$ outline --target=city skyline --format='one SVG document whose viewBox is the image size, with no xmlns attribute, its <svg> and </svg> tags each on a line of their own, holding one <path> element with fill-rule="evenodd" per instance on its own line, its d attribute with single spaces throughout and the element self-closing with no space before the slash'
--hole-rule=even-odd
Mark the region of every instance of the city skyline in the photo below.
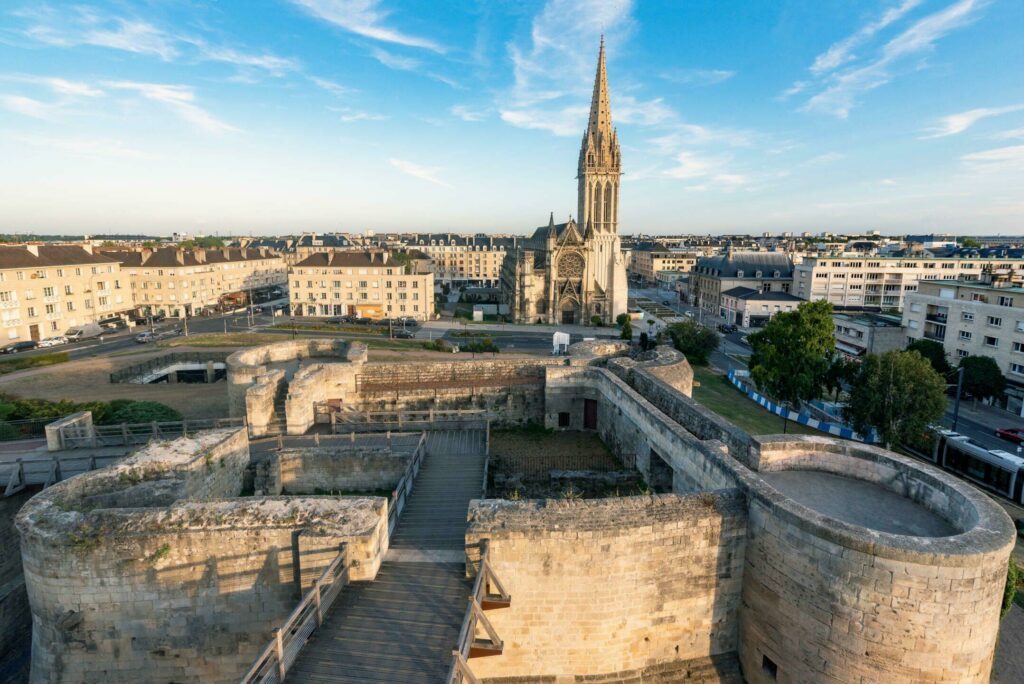
<svg viewBox="0 0 1024 684">
<path fill-rule="evenodd" d="M 544 3 L 455 3 L 426 11 L 419 4 L 384 0 L 282 0 L 274 2 L 193 4 L 111 2 L 88 6 L 14 5 L 0 16 L 0 154 L 16 163 L 0 166 L 0 231 L 50 233 L 281 233 L 376 230 L 529 233 L 553 211 L 559 221 L 576 212 L 571 169 L 586 121 L 599 34 L 606 34 L 613 112 L 624 152 L 620 232 L 653 234 L 835 231 L 1014 233 L 1024 228 L 1024 85 L 1019 81 L 1024 55 L 1014 31 L 1024 20 L 1024 6 L 1007 0 L 894 0 L 859 4 L 786 2 L 770 9 L 738 3 L 651 3 L 554 0 Z"/>
</svg>

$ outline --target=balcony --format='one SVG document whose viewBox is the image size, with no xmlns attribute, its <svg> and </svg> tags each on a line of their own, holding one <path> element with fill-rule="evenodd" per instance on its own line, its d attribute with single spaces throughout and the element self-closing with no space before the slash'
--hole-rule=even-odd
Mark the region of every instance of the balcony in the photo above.
<svg viewBox="0 0 1024 684">
<path fill-rule="evenodd" d="M 939 331 L 930 331 L 926 329 L 923 336 L 926 339 L 943 342 L 945 338 L 945 330 Z"/>
<path fill-rule="evenodd" d="M 44 303 L 56 303 L 60 301 L 60 295 L 50 295 L 44 297 Z"/>
<path fill-rule="evenodd" d="M 20 307 L 20 303 L 16 300 L 8 301 L 0 302 L 0 309 L 16 309 Z"/>
<path fill-rule="evenodd" d="M 936 323 L 942 325 L 947 324 L 948 320 L 948 315 L 944 314 L 932 313 L 927 313 L 925 317 L 925 321 Z"/>
<path fill-rule="evenodd" d="M 48 320 L 58 320 L 62 318 L 62 314 L 59 312 L 53 312 L 55 313 L 50 313 L 46 314 L 47 321 Z"/>
</svg>

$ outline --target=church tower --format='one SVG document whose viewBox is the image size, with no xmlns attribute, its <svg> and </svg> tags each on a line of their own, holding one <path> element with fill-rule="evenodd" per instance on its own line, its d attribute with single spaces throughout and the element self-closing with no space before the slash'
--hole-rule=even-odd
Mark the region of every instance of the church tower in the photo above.
<svg viewBox="0 0 1024 684">
<path fill-rule="evenodd" d="M 588 124 L 583 136 L 578 165 L 578 218 L 580 227 L 589 233 L 593 231 L 595 235 L 618 234 L 618 208 L 620 173 L 620 148 L 612 122 L 603 37 L 602 35 Z"/>
</svg>

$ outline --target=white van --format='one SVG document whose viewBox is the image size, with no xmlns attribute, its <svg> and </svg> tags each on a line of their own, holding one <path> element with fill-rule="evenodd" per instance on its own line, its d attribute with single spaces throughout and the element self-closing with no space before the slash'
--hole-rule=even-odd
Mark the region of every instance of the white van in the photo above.
<svg viewBox="0 0 1024 684">
<path fill-rule="evenodd" d="M 77 342 L 93 338 L 98 337 L 105 332 L 102 327 L 95 323 L 89 323 L 69 328 L 64 334 L 69 342 Z"/>
</svg>

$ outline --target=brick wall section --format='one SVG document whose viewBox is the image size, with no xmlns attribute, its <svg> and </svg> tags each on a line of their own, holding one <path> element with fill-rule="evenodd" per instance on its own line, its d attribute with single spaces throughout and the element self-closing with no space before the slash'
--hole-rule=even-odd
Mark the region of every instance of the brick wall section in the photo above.
<svg viewBox="0 0 1024 684">
<path fill-rule="evenodd" d="M 734 493 L 673 495 L 580 501 L 472 502 L 466 543 L 489 539 L 491 561 L 497 575 L 512 597 L 511 607 L 486 613 L 506 645 L 501 657 L 472 660 L 473 673 L 482 678 L 595 676 L 736 652 L 746 518 L 742 497 Z"/>
<path fill-rule="evenodd" d="M 324 447 L 311 448 L 286 448 L 276 454 L 279 460 L 280 489 L 291 494 L 310 494 L 334 491 L 369 491 L 394 488 L 402 476 L 410 458 L 409 454 L 394 454 L 387 448 L 345 447 Z M 276 491 L 268 486 L 266 491 Z"/>
</svg>

